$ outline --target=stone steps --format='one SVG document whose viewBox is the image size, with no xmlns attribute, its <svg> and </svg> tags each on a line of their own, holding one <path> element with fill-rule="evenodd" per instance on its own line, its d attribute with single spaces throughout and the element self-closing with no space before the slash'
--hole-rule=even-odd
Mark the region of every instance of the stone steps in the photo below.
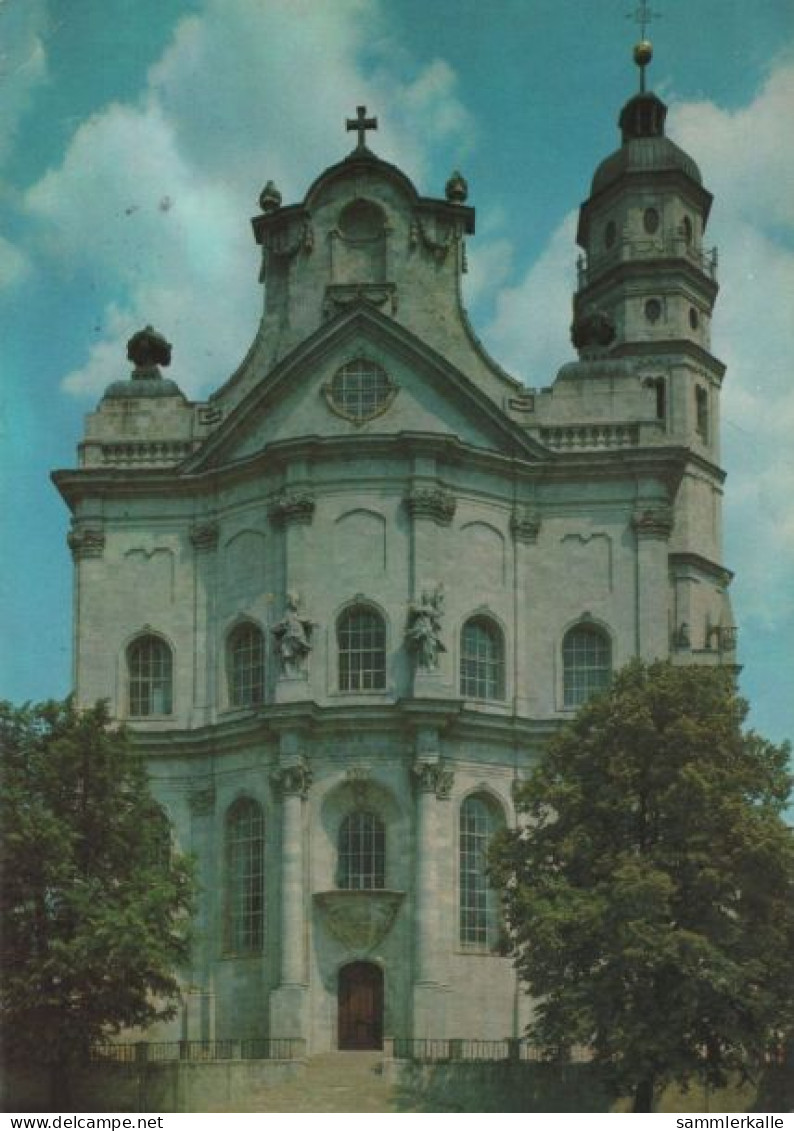
<svg viewBox="0 0 794 1131">
<path fill-rule="evenodd" d="M 266 1089 L 257 1089 L 243 1110 L 271 1113 L 305 1112 L 384 1113 L 393 1112 L 394 1087 L 383 1073 L 383 1055 L 379 1052 L 333 1052 L 312 1057 L 307 1062 L 304 1071 L 288 1082 Z"/>
</svg>

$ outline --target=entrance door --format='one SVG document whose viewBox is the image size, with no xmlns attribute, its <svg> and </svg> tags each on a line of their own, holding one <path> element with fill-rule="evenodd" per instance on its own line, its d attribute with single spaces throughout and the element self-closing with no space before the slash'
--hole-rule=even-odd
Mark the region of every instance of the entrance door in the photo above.
<svg viewBox="0 0 794 1131">
<path fill-rule="evenodd" d="M 379 966 L 366 962 L 354 962 L 342 968 L 339 973 L 338 1003 L 339 1019 L 338 1043 L 341 1050 L 368 1049 L 381 1049 L 383 1045 L 383 975 Z"/>
</svg>

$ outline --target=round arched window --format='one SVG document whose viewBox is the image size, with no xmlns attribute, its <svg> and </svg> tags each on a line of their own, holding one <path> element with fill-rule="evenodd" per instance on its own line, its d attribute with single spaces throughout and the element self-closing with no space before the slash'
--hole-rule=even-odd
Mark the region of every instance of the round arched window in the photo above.
<svg viewBox="0 0 794 1131">
<path fill-rule="evenodd" d="M 693 330 L 697 329 L 699 325 L 699 313 L 695 307 L 690 307 L 689 312 L 689 319 L 690 325 Z"/>
<path fill-rule="evenodd" d="M 606 225 L 604 233 L 604 243 L 607 248 L 611 248 L 615 242 L 617 229 L 616 228 L 616 224 L 614 220 L 610 220 Z"/>
<path fill-rule="evenodd" d="M 342 366 L 335 374 L 326 390 L 330 405 L 339 414 L 356 423 L 361 423 L 378 415 L 386 409 L 396 392 L 396 388 L 385 369 L 377 363 L 365 358 L 358 358 Z"/>
</svg>

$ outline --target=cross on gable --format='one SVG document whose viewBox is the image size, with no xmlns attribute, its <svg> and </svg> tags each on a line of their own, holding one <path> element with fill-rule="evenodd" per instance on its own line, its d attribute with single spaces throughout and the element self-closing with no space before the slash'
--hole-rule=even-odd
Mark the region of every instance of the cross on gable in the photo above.
<svg viewBox="0 0 794 1131">
<path fill-rule="evenodd" d="M 346 119 L 346 127 L 347 131 L 355 130 L 358 134 L 358 148 L 365 148 L 365 135 L 367 130 L 373 130 L 378 128 L 377 117 L 366 118 L 366 106 L 358 106 L 356 119 Z"/>
</svg>

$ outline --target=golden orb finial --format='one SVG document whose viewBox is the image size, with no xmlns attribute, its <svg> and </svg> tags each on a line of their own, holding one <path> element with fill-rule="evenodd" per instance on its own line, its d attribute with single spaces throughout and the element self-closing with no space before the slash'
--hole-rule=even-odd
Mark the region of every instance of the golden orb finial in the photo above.
<svg viewBox="0 0 794 1131">
<path fill-rule="evenodd" d="M 651 42 L 647 39 L 643 39 L 636 44 L 633 50 L 633 54 L 634 60 L 637 66 L 643 68 L 649 64 L 653 56 L 653 47 Z"/>
</svg>

